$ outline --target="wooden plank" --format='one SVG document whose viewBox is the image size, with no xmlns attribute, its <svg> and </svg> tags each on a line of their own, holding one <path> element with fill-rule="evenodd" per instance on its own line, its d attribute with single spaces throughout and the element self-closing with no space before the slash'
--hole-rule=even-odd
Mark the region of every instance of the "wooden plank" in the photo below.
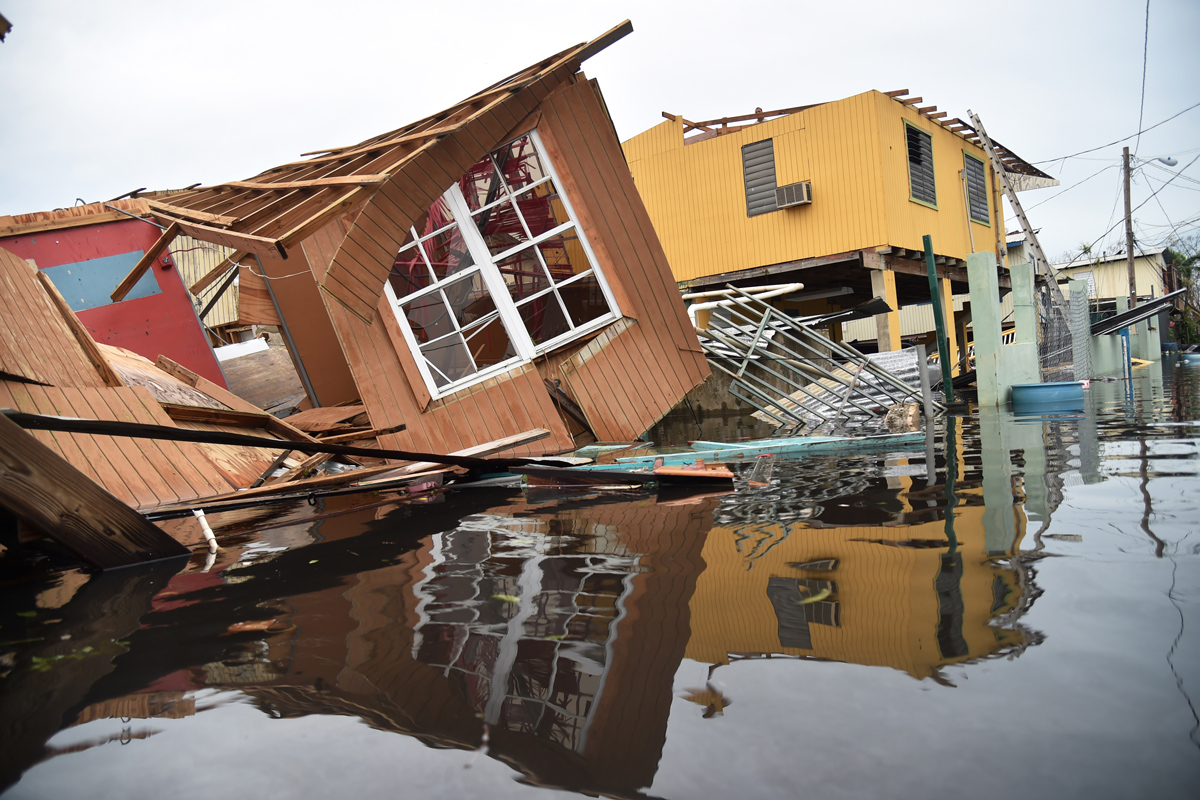
<svg viewBox="0 0 1200 800">
<path fill-rule="evenodd" d="M 136 498 L 125 486 L 118 473 L 111 469 L 96 443 L 91 438 L 63 433 L 37 432 L 36 438 L 74 466 L 95 482 L 104 487 L 128 505 L 136 505 Z M 11 406 L 25 412 L 52 414 L 58 413 L 41 389 L 34 395 L 34 387 L 8 384 L 7 388 Z"/>
<path fill-rule="evenodd" d="M 161 471 L 166 478 L 173 468 L 191 489 L 187 497 L 201 496 L 238 487 L 230 483 L 219 471 L 209 457 L 210 450 L 201 445 L 155 440 L 150 442 L 161 452 L 166 460 L 167 469 Z M 137 423 L 169 425 L 173 424 L 151 394 L 140 387 L 134 387 L 132 395 L 122 397 Z"/>
<path fill-rule="evenodd" d="M 99 568 L 104 569 L 189 554 L 188 550 L 144 518 L 97 485 L 10 420 L 0 417 L 0 500 L 24 522 Z"/>
<path fill-rule="evenodd" d="M 252 412 L 216 409 L 186 405 L 160 403 L 161 407 L 172 420 L 196 422 L 252 429 L 261 429 L 283 434 L 283 438 L 300 441 L 312 441 L 312 438 L 296 430 L 294 426 L 276 426 L 278 419 L 264 412 Z"/>
<path fill-rule="evenodd" d="M 447 455 L 459 457 L 472 457 L 483 458 L 546 438 L 551 432 L 546 429 L 535 429 L 459 450 Z M 417 462 L 402 467 L 394 468 L 389 471 L 375 474 L 371 481 L 361 481 L 362 486 L 429 470 L 443 465 L 430 462 Z"/>
<path fill-rule="evenodd" d="M 405 430 L 406 426 L 402 424 L 383 428 L 372 429 L 368 429 L 331 436 L 321 437 L 318 440 L 324 443 L 341 443 L 368 438 L 377 438 L 381 436 L 396 433 Z"/>
<path fill-rule="evenodd" d="M 386 174 L 365 174 L 321 178 L 309 180 L 270 182 L 232 181 L 221 185 L 223 186 L 264 191 L 290 190 L 334 186 L 364 186 L 380 184 L 390 177 Z M 219 187 L 202 187 L 206 188 L 221 188 Z"/>
<path fill-rule="evenodd" d="M 203 223 L 230 226 L 235 225 L 238 221 L 239 217 L 226 216 L 193 209 L 187 207 L 154 200 L 147 200 L 147 204 L 154 210 L 173 217 L 180 216 Z"/>
<path fill-rule="evenodd" d="M 154 265 L 161 254 L 180 233 L 180 227 L 177 222 L 173 222 L 164 230 L 154 244 L 143 255 L 131 270 L 109 296 L 113 302 L 121 302 L 147 271 Z"/>
<path fill-rule="evenodd" d="M 156 507 L 177 499 L 140 446 L 145 442 L 118 436 L 99 436 L 96 440 L 111 463 L 120 471 L 125 482 L 138 498 L 138 508 Z M 133 416 L 117 396 L 117 392 L 130 390 L 92 389 L 69 393 L 68 399 L 73 401 L 75 416 L 85 419 L 130 423 L 134 422 Z M 71 412 L 62 412 L 69 416 Z"/>
<path fill-rule="evenodd" d="M 94 214 L 83 216 L 0 225 L 0 237 L 7 237 L 32 234 L 47 231 L 59 230 L 126 220 L 131 218 L 127 215 L 119 212 L 111 211 L 110 212 Z"/>
<path fill-rule="evenodd" d="M 23 379 L 45 384 L 74 383 L 96 385 L 103 384 L 92 366 L 77 348 L 64 319 L 57 313 L 36 280 L 37 268 L 6 250 L 0 250 L 0 296 L 4 297 L 4 307 L 0 317 L 0 368 Z"/>
<path fill-rule="evenodd" d="M 102 383 L 113 387 L 124 386 L 123 382 L 99 349 L 90 333 L 71 309 L 57 288 L 45 273 L 37 269 L 37 278 L 46 292 L 52 304 L 56 309 L 88 359 L 95 368 Z"/>
<path fill-rule="evenodd" d="M 199 240 L 222 245 L 235 250 L 241 250 L 261 256 L 287 258 L 287 253 L 278 240 L 216 228 L 196 223 L 174 220 L 182 232 Z"/>
<path fill-rule="evenodd" d="M 310 424 L 323 425 L 341 423 L 365 412 L 365 407 L 361 404 L 351 404 L 338 406 L 314 408 L 290 415 L 287 420 L 290 425 L 301 430 L 310 430 Z"/>
<path fill-rule="evenodd" d="M 234 252 L 215 268 L 211 270 L 194 283 L 188 289 L 193 295 L 197 295 L 220 278 L 236 263 L 245 258 L 248 253 L 240 250 Z"/>
</svg>

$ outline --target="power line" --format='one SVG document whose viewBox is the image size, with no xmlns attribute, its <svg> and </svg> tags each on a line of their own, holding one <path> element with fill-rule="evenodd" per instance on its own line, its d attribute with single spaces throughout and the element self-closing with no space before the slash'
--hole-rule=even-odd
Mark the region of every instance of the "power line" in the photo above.
<svg viewBox="0 0 1200 800">
<path fill-rule="evenodd" d="M 1124 223 L 1123 217 L 1114 224 L 1099 237 L 1090 244 L 1081 249 L 1080 255 L 1087 254 L 1101 241 L 1120 225 Z M 1155 198 L 1159 192 L 1171 183 L 1178 175 L 1178 173 L 1170 179 L 1166 181 L 1145 200 L 1137 206 L 1131 210 L 1130 214 L 1146 205 L 1150 200 Z M 1200 155 L 1198 155 L 1180 170 L 1180 172 L 1187 169 L 1198 160 L 1200 160 Z M 1071 261 L 1076 260 L 1073 257 Z"/>
<path fill-rule="evenodd" d="M 1148 38 L 1149 18 L 1150 0 L 1147 0 L 1146 7 L 1144 31 L 1143 70 L 1141 90 L 1141 97 L 1139 107 L 1139 116 L 1137 140 L 1135 141 L 1134 152 L 1136 154 L 1140 142 L 1140 138 L 1143 119 L 1146 79 L 1148 56 Z"/>
<path fill-rule="evenodd" d="M 1119 166 L 1111 163 L 1091 175 L 1037 203 L 1025 209 L 1027 211 L 1032 210 L 1066 193 L 1108 170 Z"/>
<path fill-rule="evenodd" d="M 1156 128 L 1200 106 L 1200 102 L 1186 108 L 1172 116 L 1147 128 L 1139 130 L 1135 133 L 1106 144 L 1096 147 L 1087 149 L 1070 155 L 1038 161 L 1029 162 L 1034 165 L 1052 163 L 1054 162 L 1063 161 L 1119 144 Z"/>
</svg>

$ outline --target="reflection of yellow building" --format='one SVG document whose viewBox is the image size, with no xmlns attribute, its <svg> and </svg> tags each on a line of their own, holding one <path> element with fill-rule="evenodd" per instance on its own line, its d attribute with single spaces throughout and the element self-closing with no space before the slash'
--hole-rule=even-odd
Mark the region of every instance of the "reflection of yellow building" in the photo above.
<svg viewBox="0 0 1200 800">
<path fill-rule="evenodd" d="M 692 627 L 686 657 L 713 664 L 728 663 L 730 655 L 779 653 L 900 669 L 919 679 L 933 675 L 946 664 L 986 656 L 1024 643 L 1021 631 L 994 626 L 994 621 L 1013 610 L 1021 597 L 1018 578 L 1012 568 L 989 559 L 985 548 L 984 507 L 978 489 L 960 493 L 954 519 L 956 548 L 950 548 L 944 521 L 879 526 L 813 527 L 800 521 L 785 528 L 777 523 L 711 529 L 702 556 L 708 568 L 699 578 L 690 604 Z M 1025 530 L 1021 523 L 1014 548 Z"/>
</svg>

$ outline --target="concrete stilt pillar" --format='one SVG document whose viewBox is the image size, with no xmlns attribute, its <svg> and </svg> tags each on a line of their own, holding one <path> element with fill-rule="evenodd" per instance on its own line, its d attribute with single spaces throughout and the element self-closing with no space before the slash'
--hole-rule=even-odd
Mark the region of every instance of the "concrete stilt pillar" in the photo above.
<svg viewBox="0 0 1200 800">
<path fill-rule="evenodd" d="M 895 274 L 893 270 L 884 268 L 871 271 L 872 294 L 886 301 L 893 311 L 887 314 L 876 315 L 875 319 L 877 334 L 878 349 L 882 351 L 896 351 L 901 349 L 899 310 L 898 297 L 896 289 Z"/>
</svg>

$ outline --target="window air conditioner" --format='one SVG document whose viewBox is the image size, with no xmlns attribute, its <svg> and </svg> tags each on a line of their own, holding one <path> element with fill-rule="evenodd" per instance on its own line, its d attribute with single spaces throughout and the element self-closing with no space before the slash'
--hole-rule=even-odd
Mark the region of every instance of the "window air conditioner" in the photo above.
<svg viewBox="0 0 1200 800">
<path fill-rule="evenodd" d="M 784 208 L 812 203 L 812 190 L 810 181 L 806 181 L 778 187 L 775 191 L 777 208 Z"/>
</svg>

